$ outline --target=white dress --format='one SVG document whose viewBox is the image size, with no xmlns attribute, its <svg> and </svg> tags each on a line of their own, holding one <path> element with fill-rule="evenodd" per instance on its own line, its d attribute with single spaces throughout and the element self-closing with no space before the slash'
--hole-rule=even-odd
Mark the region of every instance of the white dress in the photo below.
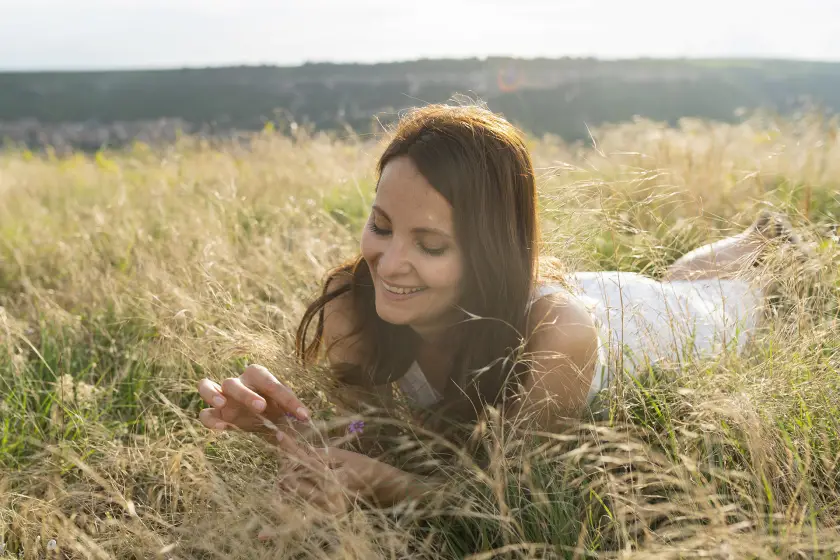
<svg viewBox="0 0 840 560">
<path fill-rule="evenodd" d="M 742 279 L 717 279 L 661 282 L 636 273 L 624 272 L 579 272 L 566 276 L 568 287 L 558 284 L 540 284 L 532 300 L 559 292 L 567 293 L 579 300 L 590 312 L 599 334 L 599 346 L 595 371 L 589 393 L 590 403 L 619 371 L 631 373 L 650 364 L 679 364 L 687 359 L 710 358 L 729 348 L 739 353 L 758 324 L 763 299 L 760 291 Z M 421 406 L 431 406 L 442 398 L 429 384 L 418 363 L 414 362 L 397 384 L 406 397 Z"/>
</svg>

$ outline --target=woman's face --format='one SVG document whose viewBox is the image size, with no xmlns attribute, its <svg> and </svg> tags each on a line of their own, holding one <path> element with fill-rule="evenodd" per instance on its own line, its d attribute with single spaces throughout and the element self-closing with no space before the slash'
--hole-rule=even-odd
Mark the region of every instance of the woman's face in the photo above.
<svg viewBox="0 0 840 560">
<path fill-rule="evenodd" d="M 393 324 L 409 325 L 422 335 L 432 335 L 453 321 L 458 315 L 454 307 L 459 301 L 459 291 L 463 268 L 461 251 L 455 239 L 452 208 L 448 202 L 419 172 L 410 158 L 403 156 L 392 159 L 383 169 L 372 210 L 361 240 L 361 252 L 371 271 L 374 283 L 376 311 L 383 320 Z"/>
</svg>

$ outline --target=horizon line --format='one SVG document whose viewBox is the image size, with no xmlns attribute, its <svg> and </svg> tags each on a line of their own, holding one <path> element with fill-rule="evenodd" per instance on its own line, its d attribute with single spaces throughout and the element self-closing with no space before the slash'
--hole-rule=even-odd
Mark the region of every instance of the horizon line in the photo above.
<svg viewBox="0 0 840 560">
<path fill-rule="evenodd" d="M 382 66 L 423 62 L 462 62 L 475 60 L 484 61 L 495 59 L 527 62 L 542 61 L 582 60 L 600 62 L 635 62 L 639 61 L 690 62 L 722 61 L 733 62 L 785 62 L 823 64 L 840 64 L 840 59 L 824 59 L 751 55 L 739 55 L 717 56 L 679 56 L 669 57 L 647 56 L 621 57 L 603 57 L 588 55 L 564 56 L 536 56 L 530 57 L 506 55 L 496 55 L 453 57 L 421 57 L 410 59 L 402 59 L 375 61 L 308 60 L 296 64 L 223 62 L 218 64 L 204 65 L 157 65 L 119 66 L 103 68 L 88 67 L 52 68 L 46 67 L 21 69 L 0 67 L 0 74 L 48 74 L 140 72 L 165 72 L 198 70 L 251 69 L 269 68 L 276 69 L 293 69 L 311 66 Z"/>
</svg>

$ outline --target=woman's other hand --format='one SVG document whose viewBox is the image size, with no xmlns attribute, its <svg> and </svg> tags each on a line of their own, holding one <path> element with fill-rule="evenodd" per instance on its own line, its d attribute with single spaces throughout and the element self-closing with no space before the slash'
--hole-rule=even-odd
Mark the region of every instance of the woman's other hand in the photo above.
<svg viewBox="0 0 840 560">
<path fill-rule="evenodd" d="M 404 489 L 414 482 L 411 475 L 378 460 L 359 453 L 332 447 L 317 449 L 300 447 L 294 442 L 285 440 L 281 447 L 285 449 L 295 464 L 292 470 L 279 479 L 279 486 L 285 493 L 324 510 L 335 513 L 347 511 L 358 498 L 380 502 L 395 502 L 410 495 Z"/>
<path fill-rule="evenodd" d="M 276 426 L 284 416 L 289 415 L 300 421 L 309 421 L 310 413 L 290 389 L 283 384 L 270 372 L 264 367 L 259 365 L 249 365 L 239 377 L 224 379 L 220 385 L 207 378 L 201 380 L 198 385 L 199 394 L 210 407 L 202 410 L 198 416 L 202 424 L 211 429 L 223 430 L 234 426 L 245 431 L 259 431 L 265 428 L 273 429 L 263 421 L 267 420 Z"/>
</svg>

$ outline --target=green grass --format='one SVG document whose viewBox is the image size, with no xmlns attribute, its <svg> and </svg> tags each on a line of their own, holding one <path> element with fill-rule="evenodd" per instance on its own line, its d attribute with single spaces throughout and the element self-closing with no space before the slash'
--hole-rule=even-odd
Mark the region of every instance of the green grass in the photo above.
<svg viewBox="0 0 840 560">
<path fill-rule="evenodd" d="M 202 405 L 194 389 L 199 378 L 235 375 L 249 362 L 263 363 L 291 384 L 322 420 L 343 414 L 321 367 L 303 372 L 291 358 L 293 331 L 328 268 L 354 255 L 372 191 L 374 162 L 382 144 L 305 135 L 288 138 L 265 131 L 247 148 L 231 144 L 220 150 L 186 138 L 174 147 L 61 158 L 12 152 L 0 153 L 0 534 L 8 554 L 43 558 L 49 538 L 70 558 L 439 558 L 725 557 L 729 558 L 840 557 L 840 341 L 837 330 L 838 268 L 835 242 L 822 240 L 810 274 L 778 268 L 784 310 L 746 353 L 620 378 L 608 392 L 608 419 L 548 437 L 489 422 L 473 456 L 456 455 L 438 464 L 447 484 L 430 504 L 386 510 L 359 507 L 345 516 L 329 516 L 289 499 L 278 501 L 274 481 L 285 465 L 262 440 L 239 434 L 211 435 L 195 419 Z M 814 241 L 818 226 L 840 218 L 840 147 L 835 128 L 808 115 L 792 123 L 759 116 L 740 126 L 685 120 L 677 130 L 641 120 L 596 131 L 597 150 L 546 139 L 530 139 L 539 173 L 545 254 L 557 257 L 571 270 L 621 269 L 658 276 L 680 253 L 746 227 L 763 203 L 779 207 Z M 409 458 L 428 457 L 440 442 L 402 440 Z M 255 539 L 262 525 L 279 531 L 270 544 Z"/>
</svg>

